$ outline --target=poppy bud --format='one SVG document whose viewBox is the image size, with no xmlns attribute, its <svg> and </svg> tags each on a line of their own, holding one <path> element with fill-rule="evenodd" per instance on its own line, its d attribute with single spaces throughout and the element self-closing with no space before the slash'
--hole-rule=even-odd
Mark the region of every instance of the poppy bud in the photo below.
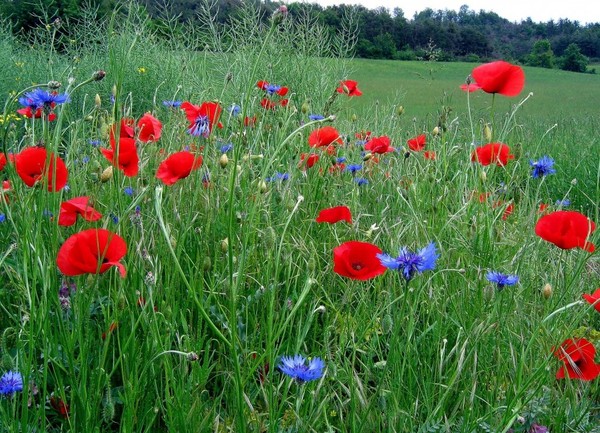
<svg viewBox="0 0 600 433">
<path fill-rule="evenodd" d="M 385 334 L 389 334 L 393 329 L 393 320 L 391 315 L 390 314 L 386 314 L 383 319 L 381 323 L 383 333 Z"/>
<path fill-rule="evenodd" d="M 374 155 L 370 152 L 368 152 L 368 154 L 367 152 L 363 158 L 363 161 L 367 161 L 371 159 L 373 156 Z"/>
<path fill-rule="evenodd" d="M 401 105 L 397 107 L 396 112 L 398 116 L 400 116 L 404 113 L 405 109 L 402 105 Z"/>
<path fill-rule="evenodd" d="M 308 268 L 311 272 L 315 270 L 316 268 L 316 263 L 314 258 L 312 257 L 310 258 L 309 259 L 307 265 Z"/>
<path fill-rule="evenodd" d="M 92 122 L 94 120 L 93 116 L 89 115 L 91 116 L 86 116 L 85 119 L 85 121 L 90 122 Z"/>
<path fill-rule="evenodd" d="M 106 72 L 103 70 L 97 70 L 99 71 L 95 71 L 92 75 L 92 79 L 95 81 L 101 81 L 106 76 Z"/>
<path fill-rule="evenodd" d="M 480 179 L 482 182 L 486 182 L 487 178 L 487 175 L 485 171 L 481 171 L 479 175 Z"/>
<path fill-rule="evenodd" d="M 353 114 L 351 118 L 352 122 L 356 122 L 358 119 L 357 115 L 355 114 Z"/>
<path fill-rule="evenodd" d="M 484 125 L 483 132 L 485 138 L 488 142 L 492 140 L 492 131 L 488 124 L 487 123 Z"/>
<path fill-rule="evenodd" d="M 96 94 L 95 97 L 95 104 L 96 108 L 100 108 L 101 106 L 101 98 L 99 94 Z"/>
<path fill-rule="evenodd" d="M 210 258 L 211 257 L 206 256 L 203 261 L 203 268 L 204 272 L 207 272 L 211 270 L 212 266 L 212 262 Z"/>
<path fill-rule="evenodd" d="M 439 136 L 440 134 L 440 130 L 439 126 L 437 126 L 433 129 L 432 134 L 434 136 Z"/>
<path fill-rule="evenodd" d="M 260 181 L 259 186 L 259 191 L 262 193 L 266 193 L 267 191 L 267 185 L 265 181 Z"/>
<path fill-rule="evenodd" d="M 219 159 L 219 163 L 221 167 L 221 168 L 225 168 L 228 164 L 229 160 L 227 154 L 223 153 Z"/>
<path fill-rule="evenodd" d="M 105 169 L 104 169 L 100 176 L 100 180 L 104 183 L 108 181 L 112 178 L 113 174 L 113 166 L 109 166 Z"/>
<path fill-rule="evenodd" d="M 309 106 L 308 102 L 304 102 L 301 107 L 301 112 L 304 114 L 308 113 L 310 109 L 310 104 Z"/>
<path fill-rule="evenodd" d="M 229 248 L 229 243 L 228 238 L 226 238 L 222 240 L 220 245 L 221 247 L 222 252 L 227 252 Z"/>
<path fill-rule="evenodd" d="M 318 313 L 322 314 L 326 312 L 326 307 L 324 305 L 320 305 L 312 312 L 314 313 Z"/>
<path fill-rule="evenodd" d="M 542 294 L 545 299 L 549 299 L 552 295 L 553 291 L 551 284 L 547 283 L 546 283 L 543 288 L 542 290 Z"/>
</svg>

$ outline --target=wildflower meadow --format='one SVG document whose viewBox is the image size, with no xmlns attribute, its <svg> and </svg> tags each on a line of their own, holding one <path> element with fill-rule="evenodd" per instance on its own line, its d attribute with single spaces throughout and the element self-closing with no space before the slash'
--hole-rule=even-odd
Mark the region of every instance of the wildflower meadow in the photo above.
<svg viewBox="0 0 600 433">
<path fill-rule="evenodd" d="M 134 2 L 125 2 L 106 20 L 89 8 L 80 22 L 64 22 L 53 16 L 26 38 L 15 37 L 1 25 L 0 55 L 4 64 L 0 85 L 5 101 L 0 126 L 0 432 L 528 432 L 600 432 L 600 264 L 597 254 L 600 188 L 597 132 L 563 125 L 598 125 L 589 119 L 541 120 L 523 112 L 532 96 L 527 70 L 505 59 L 464 65 L 463 78 L 444 91 L 435 109 L 425 117 L 410 115 L 412 100 L 367 104 L 369 81 L 356 79 L 351 53 L 356 40 L 352 15 L 348 15 L 339 35 L 326 32 L 312 16 L 290 19 L 284 5 L 266 20 L 249 4 L 231 28 L 216 26 L 209 3 L 199 5 L 203 26 L 181 29 L 168 19 L 158 29 Z"/>
</svg>

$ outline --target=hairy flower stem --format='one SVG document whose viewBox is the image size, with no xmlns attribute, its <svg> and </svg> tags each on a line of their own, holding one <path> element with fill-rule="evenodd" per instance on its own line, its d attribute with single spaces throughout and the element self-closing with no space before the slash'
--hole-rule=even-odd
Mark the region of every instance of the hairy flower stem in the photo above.
<svg viewBox="0 0 600 433">
<path fill-rule="evenodd" d="M 193 294 L 194 300 L 201 315 L 217 338 L 225 344 L 228 348 L 232 348 L 232 343 L 225 337 L 210 318 L 206 311 L 206 310 L 198 297 L 198 294 L 194 288 L 192 288 L 181 266 L 171 243 L 169 234 L 164 221 L 162 210 L 162 194 L 163 188 L 159 186 L 155 191 L 155 208 L 157 219 L 166 243 L 168 249 L 174 261 L 177 270 L 183 282 L 189 293 Z"/>
</svg>

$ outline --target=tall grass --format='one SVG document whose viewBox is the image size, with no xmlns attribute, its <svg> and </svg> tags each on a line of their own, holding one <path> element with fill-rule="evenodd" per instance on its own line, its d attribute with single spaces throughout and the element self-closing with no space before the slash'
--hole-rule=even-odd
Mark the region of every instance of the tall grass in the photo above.
<svg viewBox="0 0 600 433">
<path fill-rule="evenodd" d="M 24 391 L 0 399 L 0 425 L 3 431 L 99 432 L 296 431 L 494 432 L 527 431 L 535 421 L 555 431 L 595 432 L 599 421 L 598 381 L 555 380 L 561 362 L 552 354 L 564 339 L 580 336 L 599 344 L 598 314 L 580 296 L 596 289 L 599 278 L 597 255 L 578 250 L 562 251 L 533 234 L 541 203 L 566 198 L 597 222 L 600 186 L 592 121 L 564 117 L 567 126 L 557 127 L 524 113 L 529 102 L 496 97 L 493 114 L 489 95 L 476 95 L 471 113 L 453 108 L 467 102 L 464 94 L 441 98 L 425 115 L 410 114 L 411 103 L 393 100 L 370 104 L 335 92 L 341 79 L 359 77 L 361 66 L 342 57 L 354 42 L 350 16 L 344 35 L 327 35 L 310 16 L 297 21 L 263 18 L 249 6 L 230 29 L 215 27 L 210 3 L 202 5 L 202 29 L 188 29 L 185 38 L 159 38 L 143 10 L 130 2 L 104 22 L 89 11 L 82 23 L 68 23 L 75 38 L 58 42 L 57 22 L 40 27 L 29 41 L 3 37 L 0 53 L 7 67 L 1 85 L 7 97 L 1 131 L 3 151 L 13 153 L 39 144 L 60 154 L 69 168 L 69 188 L 53 193 L 25 186 L 9 162 L 1 173 L 13 188 L 1 204 L 0 243 L 0 372 L 19 371 L 24 377 Z M 409 284 L 392 270 L 370 281 L 354 281 L 333 273 L 332 249 L 349 240 L 369 241 L 392 255 L 403 245 L 415 251 L 433 240 L 441 253 L 435 271 L 416 276 Z M 107 228 L 127 241 L 126 279 L 114 271 L 66 278 L 57 270 L 56 253 L 70 235 L 91 227 Z M 128 178 L 105 159 L 91 139 L 107 147 L 110 126 L 129 116 L 136 118 L 149 111 L 164 123 L 159 143 L 138 143 L 140 174 Z M 62 82 L 72 101 L 55 108 L 57 120 L 13 119 L 18 91 L 53 80 Z M 223 107 L 222 128 L 215 127 L 209 138 L 189 136 L 182 111 L 163 106 L 162 100 L 219 101 Z M 489 123 L 517 157 L 505 167 L 483 167 L 470 161 L 473 143 L 485 141 L 483 126 Z M 202 150 L 203 167 L 170 187 L 154 176 L 166 156 L 187 147 Z M 298 383 L 279 372 L 280 356 L 297 354 L 324 359 L 326 372 L 318 381 Z M 85 194 L 104 217 L 96 222 L 79 221 L 71 228 L 57 225 L 61 202 Z M 333 120 L 309 121 L 308 114 L 331 114 L 344 142 L 333 155 L 307 146 L 309 133 Z M 265 111 L 259 104 L 265 93 L 255 85 L 260 80 L 290 87 L 288 106 Z M 362 131 L 391 136 L 396 153 L 366 156 L 355 134 Z M 352 209 L 353 224 L 317 224 L 314 220 L 320 209 L 343 204 Z M 556 176 L 533 180 L 529 161 L 545 154 L 557 159 Z M 489 269 L 520 275 L 520 284 L 497 291 L 484 276 Z M 437 152 L 435 161 L 406 149 L 406 139 L 426 132 L 428 149 Z M 356 174 L 332 169 L 335 156 L 363 167 Z M 314 152 L 321 157 L 313 168 L 302 169 L 299 154 Z M 98 68 L 107 71 L 104 81 L 84 83 Z M 374 81 L 358 79 L 366 100 Z M 181 31 L 168 19 L 160 32 Z M 256 126 L 244 126 L 243 116 L 256 117 Z M 570 143 L 583 143 L 575 158 Z M 220 147 L 232 143 L 225 161 Z M 483 204 L 476 198 L 485 192 L 492 195 Z M 237 116 L 228 111 L 233 103 L 241 108 Z M 399 103 L 408 111 L 398 116 Z"/>
</svg>

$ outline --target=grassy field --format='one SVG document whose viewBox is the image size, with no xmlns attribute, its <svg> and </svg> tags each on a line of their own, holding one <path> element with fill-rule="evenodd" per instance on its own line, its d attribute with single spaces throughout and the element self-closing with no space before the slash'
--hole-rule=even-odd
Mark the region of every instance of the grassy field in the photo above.
<svg viewBox="0 0 600 433">
<path fill-rule="evenodd" d="M 250 9 L 236 26 L 196 36 L 215 50 L 200 53 L 175 40 L 157 40 L 144 16 L 134 9 L 105 25 L 91 15 L 56 52 L 57 29 L 51 22 L 26 43 L 5 33 L 0 43 L 0 92 L 7 97 L 0 127 L 3 191 L 0 202 L 0 431 L 5 432 L 371 432 L 540 433 L 545 431 L 599 433 L 600 418 L 600 313 L 582 295 L 595 293 L 600 281 L 600 263 L 589 242 L 598 243 L 600 187 L 597 123 L 598 76 L 525 68 L 526 88 L 515 98 L 477 92 L 468 96 L 457 88 L 476 65 L 323 59 L 345 43 L 320 32 L 316 23 L 275 19 L 263 27 Z M 49 103 L 57 95 L 47 94 L 39 119 L 15 115 L 48 81 L 69 100 Z M 487 165 L 472 160 L 475 153 L 494 141 L 508 145 L 513 159 Z M 557 173 L 534 177 L 530 162 L 551 156 Z M 336 91 L 342 79 L 356 79 L 363 96 L 350 96 Z M 336 223 L 321 222 L 321 211 L 345 205 L 344 218 Z M 232 47 L 226 55 L 217 49 L 225 39 Z M 389 138 L 393 149 L 371 148 Z M 414 147 L 419 135 L 424 135 L 424 149 Z M 567 214 L 565 222 L 543 222 Z"/>
</svg>

